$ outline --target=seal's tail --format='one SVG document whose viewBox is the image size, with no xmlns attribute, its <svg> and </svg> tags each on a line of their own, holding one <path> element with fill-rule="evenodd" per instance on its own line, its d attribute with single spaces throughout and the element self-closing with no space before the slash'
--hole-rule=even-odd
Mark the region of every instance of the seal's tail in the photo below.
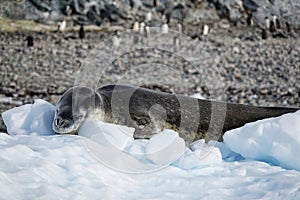
<svg viewBox="0 0 300 200">
<path fill-rule="evenodd" d="M 276 117 L 277 117 L 284 114 L 296 112 L 296 111 L 300 110 L 300 108 L 280 107 L 266 107 L 254 106 L 235 104 L 227 104 L 227 108 L 225 122 L 223 129 L 223 132 L 239 127 L 240 127 L 248 123 L 267 118 Z"/>
</svg>

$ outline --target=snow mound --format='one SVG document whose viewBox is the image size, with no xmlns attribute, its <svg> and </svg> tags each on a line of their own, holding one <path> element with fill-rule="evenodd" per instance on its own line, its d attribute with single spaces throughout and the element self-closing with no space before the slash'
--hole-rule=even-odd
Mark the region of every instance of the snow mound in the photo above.
<svg viewBox="0 0 300 200">
<path fill-rule="evenodd" d="M 184 152 L 185 148 L 184 140 L 179 137 L 177 132 L 170 130 L 165 130 L 155 135 L 149 140 L 134 140 L 133 138 L 134 128 L 101 122 L 102 121 L 96 121 L 92 119 L 87 119 L 79 130 L 78 134 L 91 140 L 82 139 L 83 144 L 89 152 L 91 154 L 99 161 L 108 166 L 117 170 L 130 173 L 143 173 L 160 169 L 167 166 L 181 157 Z"/>
<path fill-rule="evenodd" d="M 133 137 L 134 128 L 114 124 L 106 123 L 92 119 L 87 119 L 79 129 L 78 134 L 81 138 L 82 144 L 92 156 L 106 166 L 122 171 L 136 173 L 142 173 L 160 169 L 169 165 L 180 158 L 184 153 L 186 147 L 183 139 L 180 138 L 177 132 L 170 130 L 165 130 L 157 134 L 149 140 L 145 140 L 142 142 L 139 140 L 135 141 Z M 36 100 L 33 104 L 29 104 L 9 110 L 3 113 L 2 116 L 7 127 L 8 133 L 11 135 L 52 135 L 56 134 L 52 130 L 52 124 L 54 116 L 55 107 L 47 102 L 42 100 Z"/>
<path fill-rule="evenodd" d="M 24 135 L 22 134 L 31 135 L 51 135 L 55 134 L 52 128 L 52 122 L 54 117 L 55 107 L 47 102 L 38 98 L 33 104 L 28 104 L 18 107 L 9 110 L 2 113 L 3 120 L 7 127 L 7 130 L 10 135 Z"/>
<path fill-rule="evenodd" d="M 110 146 L 112 145 L 119 149 L 123 150 L 127 145 L 128 143 L 129 142 L 133 140 L 133 135 L 135 130 L 134 128 L 118 125 L 103 122 L 90 119 L 86 119 L 80 128 L 78 132 L 78 135 L 83 136 L 97 142 L 98 143 L 103 145 Z"/>
<path fill-rule="evenodd" d="M 191 149 L 187 149 L 182 159 L 179 159 L 176 166 L 183 169 L 193 169 L 205 166 L 211 166 L 218 165 L 222 164 L 222 155 L 220 149 L 215 147 L 214 143 L 207 144 L 206 145 L 205 140 L 198 140 L 190 145 Z"/>
<path fill-rule="evenodd" d="M 185 147 L 185 143 L 183 139 L 179 137 L 177 132 L 170 130 L 166 129 L 150 138 L 149 142 L 148 142 L 145 150 L 148 159 L 157 164 L 163 165 L 171 163 L 178 159 L 184 152 Z"/>
<path fill-rule="evenodd" d="M 247 124 L 243 127 L 226 132 L 224 136 L 224 143 L 232 150 L 242 155 L 243 157 L 262 161 L 283 167 L 289 169 L 295 169 L 300 171 L 300 158 L 298 153 L 300 152 L 300 111 L 290 114 L 286 114 L 276 118 L 270 118 Z"/>
</svg>

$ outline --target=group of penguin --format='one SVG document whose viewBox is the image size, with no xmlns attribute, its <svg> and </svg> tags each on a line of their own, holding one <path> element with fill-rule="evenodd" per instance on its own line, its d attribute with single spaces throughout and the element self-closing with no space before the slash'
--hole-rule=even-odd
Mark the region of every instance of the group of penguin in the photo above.
<svg viewBox="0 0 300 200">
<path fill-rule="evenodd" d="M 78 38 L 82 40 L 83 39 L 85 38 L 85 33 L 84 26 L 85 25 L 81 24 L 78 32 Z M 27 47 L 33 47 L 34 45 L 34 37 L 32 35 L 28 35 L 25 40 L 26 42 L 27 40 Z M 66 22 L 65 20 L 63 21 L 58 23 L 58 26 L 56 32 L 63 32 L 66 26 Z"/>
</svg>

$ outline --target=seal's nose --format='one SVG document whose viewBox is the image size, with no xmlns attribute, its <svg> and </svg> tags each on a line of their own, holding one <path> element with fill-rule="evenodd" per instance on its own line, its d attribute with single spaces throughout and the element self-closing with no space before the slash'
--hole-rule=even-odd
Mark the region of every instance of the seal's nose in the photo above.
<svg viewBox="0 0 300 200">
<path fill-rule="evenodd" d="M 60 128 L 65 124 L 65 120 L 61 118 L 59 118 L 59 117 L 55 119 L 55 126 L 59 128 Z"/>
</svg>

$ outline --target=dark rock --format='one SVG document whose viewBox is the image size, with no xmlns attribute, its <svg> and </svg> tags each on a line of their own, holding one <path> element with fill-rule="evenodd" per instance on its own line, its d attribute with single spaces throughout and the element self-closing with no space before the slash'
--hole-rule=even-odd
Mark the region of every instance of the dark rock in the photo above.
<svg viewBox="0 0 300 200">
<path fill-rule="evenodd" d="M 95 11 L 91 10 L 89 10 L 86 14 L 86 18 L 91 22 L 94 24 L 99 25 L 101 25 L 102 21 L 101 15 L 100 17 Z"/>
<path fill-rule="evenodd" d="M 183 21 L 184 15 L 183 11 L 179 9 L 176 9 L 172 11 L 171 14 L 171 18 L 176 20 L 179 21 Z"/>
<path fill-rule="evenodd" d="M 157 0 L 142 0 L 142 3 L 145 7 L 152 8 L 156 6 L 157 6 Z"/>
<path fill-rule="evenodd" d="M 162 4 L 161 4 L 155 7 L 156 14 L 157 13 L 159 13 L 161 16 L 164 15 L 165 11 L 165 6 Z"/>
<path fill-rule="evenodd" d="M 17 92 L 18 97 L 25 97 L 26 95 L 25 91 L 23 90 L 21 90 Z"/>
<path fill-rule="evenodd" d="M 41 11 L 46 12 L 44 11 L 49 11 L 49 13 L 52 9 L 51 5 L 44 2 L 45 1 L 37 0 L 27 0 L 31 3 L 35 6 L 35 7 Z"/>
<path fill-rule="evenodd" d="M 258 5 L 252 0 L 244 0 L 243 2 L 243 6 L 247 9 L 253 12 L 256 12 L 258 8 Z"/>
<path fill-rule="evenodd" d="M 16 92 L 15 89 L 6 87 L 3 87 L 1 92 L 6 96 L 8 97 L 12 97 L 15 92 Z"/>
</svg>

